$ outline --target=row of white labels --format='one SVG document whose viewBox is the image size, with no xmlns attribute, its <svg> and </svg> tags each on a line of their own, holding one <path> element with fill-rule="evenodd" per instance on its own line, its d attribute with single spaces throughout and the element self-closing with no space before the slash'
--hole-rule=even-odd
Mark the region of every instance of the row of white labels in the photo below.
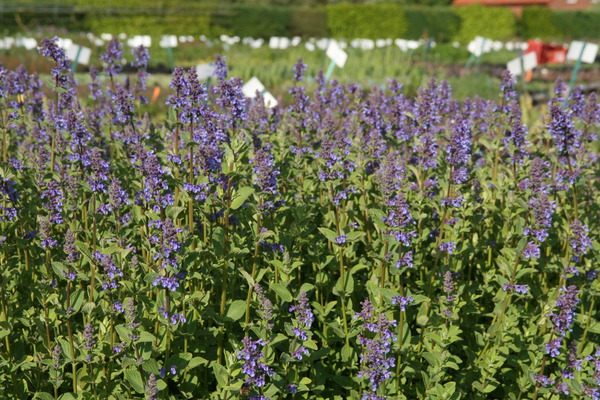
<svg viewBox="0 0 600 400">
<path fill-rule="evenodd" d="M 199 41 L 209 46 L 220 45 L 227 48 L 237 44 L 245 45 L 256 49 L 266 45 L 272 49 L 282 50 L 303 45 L 308 51 L 326 50 L 332 40 L 336 40 L 340 48 L 344 49 L 349 48 L 360 49 L 366 51 L 395 45 L 404 52 L 416 49 L 423 46 L 436 47 L 436 42 L 432 40 L 411 40 L 398 38 L 394 39 L 364 39 L 358 38 L 350 40 L 344 40 L 325 38 L 311 38 L 304 40 L 298 36 L 292 37 L 272 37 L 268 39 L 245 37 L 223 35 L 215 39 L 210 39 L 203 35 L 198 37 L 190 36 L 162 35 L 158 42 L 159 47 L 166 48 L 174 48 L 180 44 L 191 43 Z M 470 52 L 477 55 L 481 52 L 498 51 L 505 49 L 510 51 L 517 50 L 524 50 L 528 47 L 526 42 L 502 42 L 478 37 L 466 46 Z M 14 47 L 23 47 L 30 50 L 38 47 L 38 42 L 35 38 L 27 37 L 5 37 L 0 39 L 0 50 L 5 50 Z M 137 47 L 141 45 L 150 48 L 153 42 L 151 35 L 139 35 L 129 36 L 120 33 L 117 37 L 131 47 Z M 100 47 L 113 38 L 113 34 L 105 33 L 98 36 L 87 32 L 86 37 L 92 46 Z M 66 38 L 59 38 L 60 46 L 66 49 L 70 47 L 73 43 L 72 39 Z M 451 44 L 457 48 L 461 46 L 457 41 Z"/>
</svg>

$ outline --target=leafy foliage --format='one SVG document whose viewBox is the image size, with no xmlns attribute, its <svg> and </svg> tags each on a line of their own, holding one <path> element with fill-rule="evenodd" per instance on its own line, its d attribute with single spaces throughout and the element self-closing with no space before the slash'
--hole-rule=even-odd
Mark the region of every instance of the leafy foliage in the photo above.
<svg viewBox="0 0 600 400">
<path fill-rule="evenodd" d="M 396 81 L 366 89 L 320 78 L 310 94 L 303 85 L 303 61 L 296 62 L 290 102 L 268 110 L 261 97 L 244 98 L 239 77 L 230 77 L 221 57 L 211 84 L 198 81 L 196 70 L 174 69 L 166 116 L 145 114 L 148 53 L 139 47 L 129 59 L 136 75 L 122 75 L 123 46 L 115 38 L 108 43 L 101 70 L 91 69 L 91 83 L 84 92 L 73 78 L 71 64 L 54 39 L 44 39 L 38 51 L 54 65 L 46 83 L 24 69 L 0 69 L 0 224 L 0 388 L 5 398 L 74 399 L 100 398 L 175 399 L 193 398 L 412 399 L 595 397 L 600 385 L 600 331 L 598 259 L 599 253 L 599 105 L 594 93 L 586 98 L 578 88 L 566 97 L 564 83 L 557 82 L 554 96 L 540 114 L 521 107 L 512 77 L 505 73 L 497 102 L 476 98 L 457 103 L 448 84 L 432 79 L 411 98 Z"/>
<path fill-rule="evenodd" d="M 467 43 L 479 35 L 483 34 L 488 38 L 496 40 L 506 40 L 515 37 L 517 32 L 517 21 L 515 16 L 508 8 L 500 7 L 489 7 L 478 4 L 473 5 L 457 7 L 456 11 L 461 20 L 460 28 L 455 39 L 460 42 Z"/>
<path fill-rule="evenodd" d="M 408 22 L 405 15 L 404 9 L 399 5 L 387 4 L 362 5 L 343 3 L 338 3 L 327 6 L 328 22 L 329 29 L 334 37 L 349 38 L 368 38 L 375 39 L 383 37 L 390 38 L 400 38 L 405 36 L 408 28 Z"/>
</svg>

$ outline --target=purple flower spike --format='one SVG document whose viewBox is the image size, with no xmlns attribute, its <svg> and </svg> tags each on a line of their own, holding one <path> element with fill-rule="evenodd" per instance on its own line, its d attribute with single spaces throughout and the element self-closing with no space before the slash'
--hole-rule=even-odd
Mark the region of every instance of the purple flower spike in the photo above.
<svg viewBox="0 0 600 400">
<path fill-rule="evenodd" d="M 392 304 L 399 304 L 401 311 L 405 311 L 407 306 L 411 303 L 413 303 L 414 299 L 410 296 L 405 297 L 399 296 L 397 296 L 392 298 Z"/>
<path fill-rule="evenodd" d="M 450 241 L 446 242 L 444 242 L 439 245 L 440 252 L 441 251 L 442 251 L 446 252 L 451 255 L 453 254 L 456 249 L 456 242 Z"/>
</svg>

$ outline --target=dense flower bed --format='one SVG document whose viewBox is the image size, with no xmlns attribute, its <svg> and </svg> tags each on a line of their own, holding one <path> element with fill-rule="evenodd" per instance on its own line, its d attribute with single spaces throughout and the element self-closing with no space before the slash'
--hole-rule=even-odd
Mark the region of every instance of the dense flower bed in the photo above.
<svg viewBox="0 0 600 400">
<path fill-rule="evenodd" d="M 81 99 L 67 59 L 54 40 L 45 39 L 39 51 L 56 63 L 48 83 L 23 68 L 12 71 L 0 67 L 0 114 L 2 131 L 0 269 L 0 387 L 7 398 L 72 399 L 286 398 L 421 399 L 549 398 L 553 396 L 598 399 L 600 380 L 598 247 L 599 201 L 598 125 L 600 109 L 594 93 L 586 98 L 577 88 L 565 99 L 565 86 L 557 81 L 555 95 L 536 120 L 530 109 L 524 116 L 509 74 L 505 75 L 498 102 L 473 99 L 457 103 L 448 84 L 432 80 L 413 98 L 404 97 L 401 85 L 391 79 L 385 89 L 325 82 L 321 73 L 317 90 L 310 97 L 301 83 L 306 66 L 297 61 L 292 105 L 266 109 L 260 95 L 252 101 L 243 97 L 240 78 L 228 77 L 225 61 L 219 57 L 212 87 L 199 82 L 195 70 L 175 69 L 165 121 L 145 113 L 148 51 L 137 47 L 131 57 L 138 76 L 120 76 L 122 47 L 116 39 L 108 44 L 102 71 L 91 69 L 90 97 Z"/>
</svg>

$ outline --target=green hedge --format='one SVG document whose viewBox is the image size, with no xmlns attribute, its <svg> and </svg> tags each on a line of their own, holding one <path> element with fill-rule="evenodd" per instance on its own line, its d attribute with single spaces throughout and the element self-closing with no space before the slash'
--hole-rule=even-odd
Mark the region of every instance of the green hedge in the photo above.
<svg viewBox="0 0 600 400">
<path fill-rule="evenodd" d="M 268 6 L 258 6 L 236 5 L 235 6 L 224 8 L 218 14 L 213 16 L 212 20 L 215 25 L 225 29 L 231 34 L 242 37 L 265 38 L 273 36 L 289 36 L 290 29 L 292 18 L 292 10 L 290 7 Z"/>
<path fill-rule="evenodd" d="M 498 40 L 506 40 L 515 37 L 517 33 L 517 21 L 515 16 L 508 8 L 498 7 L 490 7 L 477 4 L 473 5 L 457 7 L 456 9 L 461 21 L 460 28 L 454 39 L 466 44 L 477 36 L 484 36 L 491 39 Z"/>
<path fill-rule="evenodd" d="M 202 34 L 206 35 L 210 35 L 211 30 L 208 16 L 190 15 L 137 15 L 133 16 L 125 15 L 106 16 L 98 15 L 88 15 L 86 18 L 86 25 L 88 29 L 95 34 L 108 33 L 114 34 L 125 33 L 129 35 L 142 34 L 149 34 L 153 36 L 170 34 L 177 35 L 190 35 L 197 36 Z"/>
<path fill-rule="evenodd" d="M 392 4 L 356 4 L 340 3 L 327 6 L 327 21 L 332 36 L 343 38 L 368 38 L 372 39 L 383 38 L 400 38 L 405 37 L 408 30 L 408 22 L 403 7 Z"/>
<path fill-rule="evenodd" d="M 555 13 L 551 9 L 544 7 L 527 7 L 523 10 L 520 22 L 520 34 L 523 38 L 532 39 L 538 38 L 541 39 L 554 39 L 560 37 L 561 35 L 554 22 Z"/>
<path fill-rule="evenodd" d="M 294 8 L 292 14 L 289 36 L 300 36 L 306 38 L 314 37 L 315 38 L 327 37 L 330 35 L 327 24 L 327 11 L 323 8 Z"/>
<path fill-rule="evenodd" d="M 596 39 L 600 38 L 600 12 L 596 11 L 555 11 L 553 20 L 557 30 L 561 33 L 561 38 L 565 40 L 582 39 Z"/>
<path fill-rule="evenodd" d="M 446 42 L 451 40 L 457 33 L 460 26 L 460 18 L 453 7 L 409 7 L 405 7 L 406 18 L 408 21 L 408 30 L 406 34 L 406 39 L 418 39 L 426 37 L 431 37 L 440 42 Z"/>
</svg>

